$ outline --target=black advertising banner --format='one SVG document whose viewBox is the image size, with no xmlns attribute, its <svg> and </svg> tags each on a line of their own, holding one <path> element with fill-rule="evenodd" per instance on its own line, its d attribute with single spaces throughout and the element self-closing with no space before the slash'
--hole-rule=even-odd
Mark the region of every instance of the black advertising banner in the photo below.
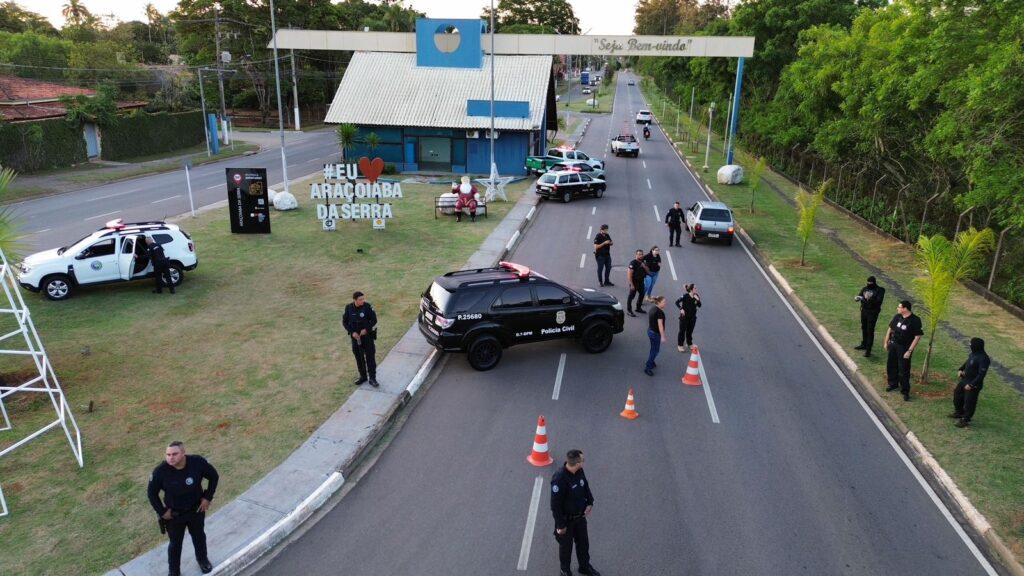
<svg viewBox="0 0 1024 576">
<path fill-rule="evenodd" d="M 231 229 L 231 233 L 271 233 L 268 194 L 267 171 L 263 168 L 243 168 L 239 169 L 227 168 L 226 172 Z"/>
</svg>

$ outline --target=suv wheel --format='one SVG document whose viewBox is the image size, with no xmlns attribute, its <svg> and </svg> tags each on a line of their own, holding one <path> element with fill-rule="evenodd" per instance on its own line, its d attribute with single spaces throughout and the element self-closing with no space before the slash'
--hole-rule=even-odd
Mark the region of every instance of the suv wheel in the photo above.
<svg viewBox="0 0 1024 576">
<path fill-rule="evenodd" d="M 479 371 L 486 371 L 495 367 L 501 359 L 502 353 L 502 346 L 498 339 L 492 335 L 482 335 L 475 338 L 468 348 L 468 361 L 473 368 Z"/>
<path fill-rule="evenodd" d="M 65 275 L 59 274 L 49 276 L 43 279 L 41 286 L 42 290 L 48 299 L 55 301 L 65 300 L 71 296 L 73 291 L 70 279 Z"/>
<path fill-rule="evenodd" d="M 583 346 L 586 351 L 590 353 L 599 353 L 604 351 L 610 346 L 613 336 L 611 327 L 606 321 L 597 320 L 587 325 L 583 332 L 582 339 Z"/>
<path fill-rule="evenodd" d="M 570 191 L 565 191 L 564 193 L 563 191 L 562 199 L 563 203 L 568 203 L 572 200 L 572 195 Z"/>
<path fill-rule="evenodd" d="M 603 197 L 605 190 L 604 188 L 597 188 L 594 193 L 595 198 L 599 198 Z"/>
<path fill-rule="evenodd" d="M 168 264 L 168 274 L 169 274 L 172 286 L 177 287 L 183 282 L 184 276 L 184 272 L 183 267 L 179 264 L 173 262 Z"/>
</svg>

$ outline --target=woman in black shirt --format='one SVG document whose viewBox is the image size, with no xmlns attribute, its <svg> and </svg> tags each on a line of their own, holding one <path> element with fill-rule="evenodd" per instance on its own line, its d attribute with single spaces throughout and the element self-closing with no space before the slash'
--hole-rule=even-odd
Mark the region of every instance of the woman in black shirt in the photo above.
<svg viewBox="0 0 1024 576">
<path fill-rule="evenodd" d="M 662 296 L 656 296 L 653 300 L 654 305 L 648 313 L 649 325 L 647 333 L 650 341 L 650 350 L 644 371 L 648 376 L 654 376 L 653 369 L 657 366 L 655 360 L 660 350 L 660 344 L 665 341 L 665 315 L 663 310 L 665 306 L 665 298 Z"/>
<path fill-rule="evenodd" d="M 680 352 L 684 352 L 694 344 L 692 338 L 697 316 L 697 308 L 701 307 L 701 300 L 695 284 L 691 283 L 684 286 L 686 292 L 683 296 L 676 300 L 675 304 L 679 310 L 680 318 L 679 332 L 677 338 L 677 347 Z"/>
</svg>

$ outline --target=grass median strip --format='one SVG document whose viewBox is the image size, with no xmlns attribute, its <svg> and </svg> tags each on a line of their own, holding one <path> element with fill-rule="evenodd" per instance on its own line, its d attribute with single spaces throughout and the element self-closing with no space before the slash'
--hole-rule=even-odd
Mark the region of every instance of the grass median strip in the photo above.
<svg viewBox="0 0 1024 576">
<path fill-rule="evenodd" d="M 900 298 L 921 302 L 911 281 L 925 273 L 917 261 L 914 247 L 877 234 L 829 204 L 819 210 L 816 232 L 807 248 L 807 266 L 799 266 L 800 243 L 796 233 L 797 211 L 789 202 L 797 188 L 781 175 L 769 172 L 750 212 L 750 183 L 730 186 L 715 183 L 715 171 L 725 162 L 721 149 L 713 149 L 705 181 L 734 211 L 738 221 L 826 329 L 846 349 L 865 375 L 1005 540 L 1018 559 L 1024 558 L 1024 469 L 1024 427 L 1020 426 L 1024 403 L 1021 393 L 1014 387 L 1024 371 L 1024 348 L 1018 336 L 1024 332 L 1024 323 L 960 285 L 955 289 L 951 311 L 936 339 L 929 384 L 918 384 L 924 349 L 914 359 L 912 381 L 913 401 L 905 404 L 897 393 L 885 394 L 885 355 L 880 340 Z M 956 382 L 956 370 L 968 353 L 965 337 L 983 336 L 990 356 L 1003 367 L 1003 374 L 990 370 L 975 418 L 968 430 L 957 429 L 946 415 L 952 411 L 952 389 Z M 853 297 L 869 275 L 882 273 L 888 282 L 879 281 L 889 290 L 877 330 L 874 357 L 865 358 L 852 349 L 860 340 L 859 310 Z M 737 150 L 735 161 L 749 174 L 757 160 Z M 654 106 L 664 98 L 645 91 Z M 713 136 L 713 144 L 721 146 L 721 137 Z M 704 150 L 700 150 L 698 166 L 703 160 Z M 670 110 L 668 122 L 676 120 Z M 686 129 L 685 115 L 680 126 Z"/>
<path fill-rule="evenodd" d="M 215 509 L 244 491 L 302 443 L 349 396 L 356 373 L 348 343 L 339 325 L 340 313 L 355 289 L 366 292 L 380 319 L 379 361 L 415 320 L 421 292 L 435 275 L 461 267 L 529 186 L 525 181 L 508 187 L 510 202 L 489 204 L 490 218 L 456 224 L 451 216 L 434 220 L 434 197 L 449 187 L 402 184 L 404 198 L 393 201 L 396 216 L 383 231 L 373 231 L 369 221 L 341 222 L 336 233 L 322 232 L 312 202 L 301 199 L 309 181 L 292 183 L 302 206 L 297 211 L 272 213 L 274 234 L 263 236 L 231 235 L 226 210 L 215 210 L 180 223 L 194 238 L 201 262 L 174 296 L 152 294 L 148 282 L 80 290 L 70 301 L 55 304 L 25 293 L 37 327 L 76 414 L 85 440 L 86 468 L 77 469 L 61 432 L 54 431 L 0 461 L 0 477 L 12 514 L 0 520 L 0 551 L 4 574 L 92 574 L 109 569 L 163 541 L 145 497 L 146 480 L 168 440 L 183 439 L 191 452 L 206 455 L 222 474 Z M 0 445 L 7 446 L 54 414 L 45 398 L 27 399 L 22 395 L 6 403 L 16 430 L 0 434 Z M 14 381 L 23 367 L 3 364 L 0 376 Z"/>
</svg>

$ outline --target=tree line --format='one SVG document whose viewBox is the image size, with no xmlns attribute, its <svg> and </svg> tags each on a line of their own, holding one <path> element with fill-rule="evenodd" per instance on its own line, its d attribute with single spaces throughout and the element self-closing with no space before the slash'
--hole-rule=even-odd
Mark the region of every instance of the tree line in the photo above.
<svg viewBox="0 0 1024 576">
<path fill-rule="evenodd" d="M 941 233 L 951 237 L 972 226 L 1006 233 L 992 288 L 1021 306 L 1024 302 L 1024 244 L 1019 241 L 1024 221 L 1024 11 L 1018 1 L 952 0 L 745 0 L 732 8 L 721 0 L 639 0 L 634 33 L 755 37 L 755 55 L 746 62 L 738 138 L 747 149 L 768 159 L 775 168 L 813 188 L 830 179 L 829 198 L 906 241 Z M 633 63 L 662 89 L 685 100 L 696 87 L 698 105 L 725 104 L 733 87 L 736 60 L 718 59 L 644 58 Z M 986 284 L 992 265 L 973 270 L 973 277 Z"/>
</svg>

